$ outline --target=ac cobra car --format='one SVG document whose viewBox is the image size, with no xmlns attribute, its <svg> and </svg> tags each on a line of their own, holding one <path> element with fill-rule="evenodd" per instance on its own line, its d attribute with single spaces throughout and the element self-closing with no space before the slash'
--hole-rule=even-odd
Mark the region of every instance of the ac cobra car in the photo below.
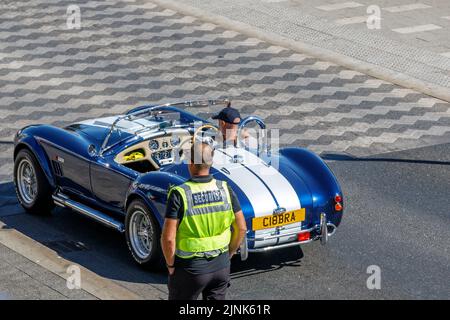
<svg viewBox="0 0 450 320">
<path fill-rule="evenodd" d="M 184 107 L 203 107 L 227 105 L 229 100 L 192 101 L 161 105 L 152 105 L 137 107 L 122 115 L 94 119 L 75 123 L 63 128 L 47 125 L 32 125 L 19 130 L 15 137 L 14 161 L 14 181 L 19 201 L 26 210 L 33 213 L 49 212 L 55 205 L 72 209 L 124 234 L 132 256 L 139 264 L 152 267 L 161 262 L 160 234 L 163 223 L 168 190 L 171 186 L 181 184 L 189 178 L 185 156 L 182 151 L 192 143 L 195 134 L 204 133 L 215 126 L 210 122 L 186 111 Z M 251 149 L 242 144 L 234 146 L 216 144 L 212 173 L 215 178 L 227 181 L 239 198 L 248 228 L 247 235 L 240 248 L 241 259 L 245 260 L 249 254 L 301 245 L 317 240 L 325 244 L 341 222 L 343 211 L 343 197 L 341 189 L 333 173 L 320 157 L 304 148 L 294 147 L 281 148 L 275 152 L 259 141 L 255 149 Z M 258 130 L 267 131 L 266 126 L 260 118 L 251 116 L 241 121 L 239 130 L 243 130 L 251 123 L 259 125 Z"/>
</svg>

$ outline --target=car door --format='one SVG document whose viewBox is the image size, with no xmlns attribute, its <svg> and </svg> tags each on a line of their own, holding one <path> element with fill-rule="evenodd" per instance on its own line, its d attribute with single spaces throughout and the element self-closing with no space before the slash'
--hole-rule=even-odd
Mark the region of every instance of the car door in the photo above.
<svg viewBox="0 0 450 320">
<path fill-rule="evenodd" d="M 56 182 L 62 192 L 68 195 L 73 195 L 87 198 L 91 197 L 91 188 L 89 175 L 91 158 L 87 151 L 87 146 L 70 135 L 65 136 L 65 146 L 60 145 L 46 140 L 41 140 L 40 142 L 46 153 L 50 161 Z"/>
<path fill-rule="evenodd" d="M 132 182 L 137 178 L 138 174 L 135 172 L 125 167 L 121 166 L 114 161 L 112 156 L 97 156 L 95 161 L 91 162 L 90 171 L 90 177 L 93 195 L 105 206 L 109 207 L 115 211 L 122 211 L 125 206 L 126 196 Z"/>
</svg>

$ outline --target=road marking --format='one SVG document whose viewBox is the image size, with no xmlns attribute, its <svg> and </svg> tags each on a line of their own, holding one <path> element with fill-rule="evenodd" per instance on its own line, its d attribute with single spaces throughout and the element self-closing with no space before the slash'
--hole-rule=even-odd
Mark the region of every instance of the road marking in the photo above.
<svg viewBox="0 0 450 320">
<path fill-rule="evenodd" d="M 444 16 L 440 18 L 445 19 L 450 20 L 450 16 Z"/>
<path fill-rule="evenodd" d="M 442 27 L 432 24 L 428 24 L 426 25 L 420 25 L 416 26 L 408 27 L 393 29 L 392 30 L 399 33 L 406 34 L 421 32 L 434 30 L 441 29 Z"/>
<path fill-rule="evenodd" d="M 54 251 L 23 234 L 14 229 L 6 229 L 4 223 L 0 221 L 0 243 L 51 272 L 67 280 L 68 276 L 67 271 L 68 266 L 76 264 L 61 257 Z M 135 293 L 109 279 L 104 278 L 82 266 L 80 266 L 82 277 L 81 288 L 96 297 L 103 300 L 118 300 L 143 299 Z"/>
<path fill-rule="evenodd" d="M 367 22 L 368 16 L 354 16 L 356 17 L 352 17 L 340 19 L 335 21 L 337 24 L 342 25 L 354 24 L 359 23 L 363 23 Z"/>
<path fill-rule="evenodd" d="M 288 0 L 262 0 L 262 2 L 269 3 L 276 3 L 285 2 Z"/>
<path fill-rule="evenodd" d="M 442 52 L 444 53 L 441 53 L 439 54 L 445 57 L 450 58 L 450 52 Z"/>
<path fill-rule="evenodd" d="M 421 3 L 413 3 L 415 4 L 410 4 L 397 6 L 387 7 L 383 8 L 383 10 L 393 13 L 415 10 L 420 9 L 424 9 L 431 8 L 431 6 Z"/>
<path fill-rule="evenodd" d="M 326 5 L 316 7 L 317 9 L 325 11 L 331 11 L 344 9 L 349 8 L 354 8 L 363 6 L 362 4 L 355 2 L 343 2 L 345 3 L 341 3 Z"/>
</svg>

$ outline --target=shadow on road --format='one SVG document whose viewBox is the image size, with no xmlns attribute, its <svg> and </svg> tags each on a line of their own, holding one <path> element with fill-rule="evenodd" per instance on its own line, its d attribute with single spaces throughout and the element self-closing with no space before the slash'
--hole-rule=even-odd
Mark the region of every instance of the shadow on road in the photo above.
<svg viewBox="0 0 450 320">
<path fill-rule="evenodd" d="M 442 161 L 428 160 L 406 159 L 402 159 L 383 157 L 382 158 L 376 157 L 365 158 L 357 157 L 353 157 L 349 155 L 343 154 L 323 153 L 325 154 L 321 154 L 321 158 L 325 160 L 342 161 L 349 161 L 380 162 L 392 162 L 399 163 L 416 164 L 439 165 L 450 165 L 450 161 Z"/>
<path fill-rule="evenodd" d="M 4 222 L 8 228 L 12 228 L 55 251 L 62 257 L 86 268 L 106 278 L 129 282 L 148 284 L 164 284 L 168 281 L 165 271 L 151 272 L 143 269 L 134 263 L 129 253 L 124 236 L 70 210 L 58 208 L 53 209 L 52 214 L 43 216 L 27 214 L 17 203 L 13 182 L 0 184 L 0 220 Z M 294 247 L 267 253 L 250 255 L 247 261 L 243 262 L 236 256 L 232 262 L 232 280 L 260 273 L 265 273 L 289 267 L 299 267 L 303 253 L 299 247 Z"/>
<path fill-rule="evenodd" d="M 250 254 L 246 261 L 241 261 L 239 257 L 233 258 L 231 268 L 231 278 L 236 279 L 257 274 L 261 274 L 291 267 L 301 267 L 301 260 L 304 255 L 300 246 L 292 247 L 265 253 Z"/>
</svg>

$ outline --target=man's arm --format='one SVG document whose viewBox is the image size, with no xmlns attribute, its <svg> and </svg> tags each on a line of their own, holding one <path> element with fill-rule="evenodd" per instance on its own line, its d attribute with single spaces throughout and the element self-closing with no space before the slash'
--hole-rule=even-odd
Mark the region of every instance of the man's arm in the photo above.
<svg viewBox="0 0 450 320">
<path fill-rule="evenodd" d="M 247 231 L 247 229 L 245 219 L 242 210 L 241 210 L 235 213 L 235 219 L 232 225 L 232 231 L 231 240 L 229 246 L 229 250 L 230 258 L 236 253 L 239 247 L 242 242 Z"/>
<path fill-rule="evenodd" d="M 183 207 L 183 203 L 178 192 L 175 191 L 170 193 L 166 209 L 165 218 L 164 224 L 161 237 L 161 246 L 167 265 L 172 266 L 174 265 L 175 258 L 176 242 L 176 235 L 179 223 L 183 217 L 182 216 L 184 211 Z M 175 268 L 168 268 L 170 274 L 172 274 Z"/>
<path fill-rule="evenodd" d="M 161 241 L 161 245 L 162 249 L 166 262 L 167 266 L 173 266 L 175 261 L 176 239 L 176 235 L 178 223 L 178 219 L 166 218 L 164 224 L 162 232 Z M 173 272 L 174 268 L 168 268 L 171 275 Z"/>
</svg>

